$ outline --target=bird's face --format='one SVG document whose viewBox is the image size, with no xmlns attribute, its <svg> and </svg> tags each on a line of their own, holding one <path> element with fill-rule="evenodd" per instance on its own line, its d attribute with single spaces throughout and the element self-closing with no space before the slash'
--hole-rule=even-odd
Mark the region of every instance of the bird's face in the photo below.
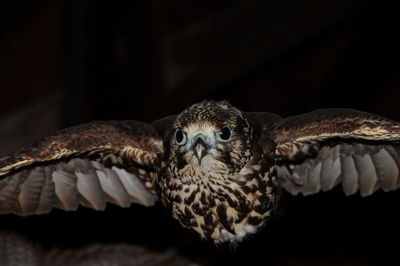
<svg viewBox="0 0 400 266">
<path fill-rule="evenodd" d="M 206 102 L 202 102 L 194 105 L 183 111 L 174 124 L 170 139 L 171 158 L 174 166 L 173 172 L 178 177 L 198 176 L 202 173 L 212 173 L 220 176 L 221 175 L 232 173 L 239 171 L 250 158 L 251 134 L 251 128 L 241 111 L 226 103 Z"/>
</svg>

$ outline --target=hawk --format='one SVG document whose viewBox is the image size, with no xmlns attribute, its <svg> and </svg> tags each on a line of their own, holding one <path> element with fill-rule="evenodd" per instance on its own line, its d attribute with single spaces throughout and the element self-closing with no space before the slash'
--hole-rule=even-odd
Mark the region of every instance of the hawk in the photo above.
<svg viewBox="0 0 400 266">
<path fill-rule="evenodd" d="M 350 195 L 358 192 L 363 196 L 370 195 L 379 189 L 390 191 L 399 188 L 400 150 L 400 123 L 379 116 L 350 109 L 325 109 L 283 119 L 275 114 L 263 112 L 244 112 L 227 102 L 204 101 L 188 107 L 179 115 L 165 117 L 150 124 L 134 121 L 98 121 L 69 128 L 47 137 L 0 160 L 0 214 L 12 213 L 23 216 L 48 213 L 54 207 L 69 211 L 75 210 L 81 205 L 103 211 L 109 202 L 127 208 L 133 203 L 149 206 L 160 200 L 181 225 L 199 234 L 201 238 L 211 241 L 216 244 L 239 242 L 247 236 L 258 232 L 273 215 L 277 208 L 282 188 L 294 195 L 300 193 L 307 195 L 330 190 L 340 183 L 345 194 Z"/>
</svg>

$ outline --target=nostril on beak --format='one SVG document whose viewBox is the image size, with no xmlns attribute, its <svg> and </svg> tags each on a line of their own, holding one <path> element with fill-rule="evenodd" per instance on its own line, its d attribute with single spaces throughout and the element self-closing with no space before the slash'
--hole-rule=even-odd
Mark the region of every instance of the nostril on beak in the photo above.
<svg viewBox="0 0 400 266">
<path fill-rule="evenodd" d="M 208 149 L 208 145 L 205 140 L 204 140 L 202 136 L 200 136 L 196 138 L 194 142 L 193 147 L 195 147 L 199 145 L 203 146 L 204 148 Z"/>
<path fill-rule="evenodd" d="M 197 135 L 192 145 L 192 150 L 194 151 L 195 155 L 199 161 L 200 162 L 202 158 L 206 155 L 210 147 L 207 143 L 207 141 L 204 135 Z"/>
</svg>

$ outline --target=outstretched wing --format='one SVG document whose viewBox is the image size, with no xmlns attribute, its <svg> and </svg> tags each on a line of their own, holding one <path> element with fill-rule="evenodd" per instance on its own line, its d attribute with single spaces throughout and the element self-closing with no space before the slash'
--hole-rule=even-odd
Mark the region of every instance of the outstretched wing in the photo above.
<svg viewBox="0 0 400 266">
<path fill-rule="evenodd" d="M 147 124 L 134 121 L 111 121 L 103 122 L 99 121 L 81 125 L 63 130 L 15 153 L 0 160 L 0 213 L 12 213 L 20 215 L 41 214 L 49 212 L 53 207 L 69 210 L 76 210 L 80 204 L 98 210 L 104 210 L 108 201 L 123 207 L 128 207 L 133 202 L 149 206 L 157 200 L 154 185 L 160 166 L 164 150 L 159 128 L 163 121 L 157 122 L 157 127 Z"/>
<path fill-rule="evenodd" d="M 272 137 L 276 144 L 277 171 L 283 187 L 292 194 L 300 193 L 307 195 L 329 190 L 341 183 L 346 196 L 360 191 L 361 196 L 368 196 L 381 187 L 385 191 L 396 190 L 400 185 L 399 173 L 400 169 L 400 123 L 375 115 L 349 109 L 325 109 L 287 118 L 277 122 L 272 130 Z"/>
</svg>

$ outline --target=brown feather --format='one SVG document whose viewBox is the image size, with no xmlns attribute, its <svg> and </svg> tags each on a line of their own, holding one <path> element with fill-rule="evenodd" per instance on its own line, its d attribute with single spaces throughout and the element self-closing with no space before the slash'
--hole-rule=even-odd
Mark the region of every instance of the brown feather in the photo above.
<svg viewBox="0 0 400 266">
<path fill-rule="evenodd" d="M 156 198 L 154 184 L 161 165 L 160 161 L 163 157 L 164 151 L 162 140 L 155 128 L 151 125 L 134 121 L 112 121 L 106 122 L 100 121 L 81 125 L 63 130 L 15 153 L 0 160 L 0 213 L 6 213 L 10 212 L 22 215 L 45 213 L 56 207 L 66 210 L 76 210 L 79 204 L 99 210 L 105 209 L 107 201 L 127 208 L 133 201 L 147 206 L 153 204 Z"/>
<path fill-rule="evenodd" d="M 398 153 L 400 149 L 400 123 L 375 115 L 349 109 L 327 109 L 325 110 L 318 110 L 302 115 L 286 118 L 275 124 L 272 135 L 277 145 L 276 152 L 278 160 L 278 175 L 284 188 L 293 194 L 302 193 L 306 195 L 329 190 L 341 182 L 344 191 L 348 196 L 359 191 L 362 196 L 370 195 L 380 187 L 386 191 L 398 188 L 400 158 Z"/>
</svg>

